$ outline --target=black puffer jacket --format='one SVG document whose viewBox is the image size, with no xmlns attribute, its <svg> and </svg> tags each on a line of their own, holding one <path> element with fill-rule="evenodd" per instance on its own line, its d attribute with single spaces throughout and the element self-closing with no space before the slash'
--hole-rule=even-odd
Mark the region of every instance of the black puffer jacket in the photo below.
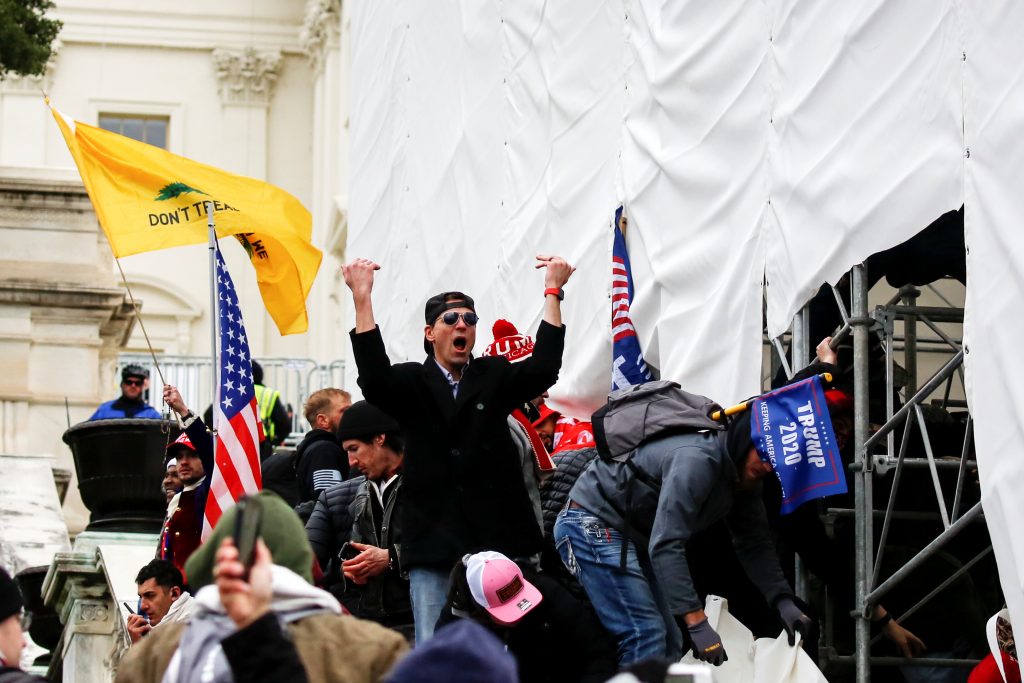
<svg viewBox="0 0 1024 683">
<path fill-rule="evenodd" d="M 597 456 L 597 448 L 586 448 L 553 454 L 552 459 L 556 466 L 556 471 L 541 482 L 540 489 L 543 523 L 543 530 L 545 542 L 541 555 L 541 566 L 543 570 L 561 578 L 575 592 L 582 594 L 582 590 L 563 565 L 554 544 L 553 537 L 553 528 L 558 514 L 567 502 L 569 492 L 578 477 Z"/>
<path fill-rule="evenodd" d="M 543 519 L 543 529 L 545 538 L 549 545 L 552 541 L 554 525 L 558 514 L 567 502 L 569 492 L 578 477 L 589 464 L 597 455 L 597 448 L 585 448 L 557 453 L 551 457 L 556 465 L 556 471 L 541 483 L 540 490 Z"/>
<path fill-rule="evenodd" d="M 306 526 L 307 537 L 321 567 L 326 573 L 330 568 L 331 560 L 335 559 L 343 544 L 351 539 L 353 522 L 349 509 L 366 477 L 360 476 L 343 482 L 321 492 Z"/>
</svg>

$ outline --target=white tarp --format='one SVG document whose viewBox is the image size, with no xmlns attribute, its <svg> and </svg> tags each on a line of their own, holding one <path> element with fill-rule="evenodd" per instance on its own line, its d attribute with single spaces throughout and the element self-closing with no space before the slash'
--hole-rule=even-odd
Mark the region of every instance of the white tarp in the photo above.
<svg viewBox="0 0 1024 683">
<path fill-rule="evenodd" d="M 481 345 L 490 341 L 489 326 L 499 316 L 531 331 L 540 319 L 542 278 L 531 267 L 536 253 L 559 253 L 579 267 L 564 305 L 569 332 L 565 369 L 554 396 L 581 415 L 601 401 L 610 383 L 610 219 L 616 205 L 625 203 L 636 293 L 632 315 L 647 361 L 689 389 L 729 404 L 759 389 L 762 279 L 768 279 L 768 328 L 777 335 L 815 288 L 873 252 L 895 245 L 961 202 L 962 137 L 959 115 L 962 75 L 959 23 L 953 0 L 889 3 L 879 0 L 863 3 L 621 0 L 359 3 L 353 9 L 352 175 L 349 253 L 383 263 L 374 301 L 393 358 L 420 358 L 421 303 L 433 292 L 463 288 L 479 301 Z"/>
<path fill-rule="evenodd" d="M 482 321 L 478 330 L 478 350 L 491 341 L 490 325 L 503 317 L 530 334 L 539 323 L 543 301 L 543 276 L 533 268 L 536 254 L 561 254 L 580 269 L 567 288 L 564 316 L 571 333 L 560 387 L 563 396 L 600 397 L 608 388 L 610 225 L 614 209 L 622 112 L 621 77 L 622 30 L 619 4 L 592 0 L 552 3 L 531 0 L 513 3 L 358 3 L 354 9 L 351 215 L 348 254 L 369 257 L 383 264 L 374 287 L 375 310 L 393 361 L 422 358 L 423 304 L 428 296 L 444 290 L 463 290 L 475 298 Z"/>
<path fill-rule="evenodd" d="M 771 200 L 763 238 L 769 333 L 774 337 L 786 330 L 793 315 L 826 280 L 834 284 L 855 263 L 908 239 L 944 213 L 962 205 L 962 33 L 954 0 L 826 2 L 790 0 L 771 3 L 772 41 L 767 79 L 772 96 L 769 153 Z"/>
<path fill-rule="evenodd" d="M 630 53 L 626 72 L 627 106 L 623 147 L 623 177 L 626 211 L 632 223 L 627 235 L 636 290 L 632 315 L 647 362 L 661 369 L 662 377 L 679 381 L 686 389 L 728 404 L 747 397 L 759 389 L 761 354 L 761 283 L 763 270 L 758 257 L 758 238 L 767 192 L 765 167 L 767 94 L 761 71 L 767 38 L 763 6 L 742 0 L 724 0 L 712 3 L 690 0 L 683 2 L 633 2 L 625 26 Z"/>
<path fill-rule="evenodd" d="M 964 330 L 964 344 L 968 400 L 975 423 L 975 439 L 984 510 L 997 561 L 1002 587 L 1018 637 L 1024 627 L 1024 536 L 1020 533 L 1024 514 L 1024 423 L 1019 381 L 1024 377 L 1024 355 L 1021 351 L 1022 319 L 1021 294 L 1024 290 L 1024 193 L 1020 187 L 1024 174 L 1024 155 L 1020 140 L 1024 126 L 1024 44 L 1019 33 L 1024 24 L 1024 4 L 1014 0 L 988 1 L 981 3 L 963 2 L 965 51 L 965 140 L 969 151 L 965 174 L 965 220 L 968 282 Z"/>
<path fill-rule="evenodd" d="M 490 341 L 489 326 L 499 316 L 532 333 L 540 317 L 542 279 L 531 261 L 536 253 L 559 253 L 578 266 L 564 304 L 568 335 L 562 378 L 552 394 L 580 416 L 602 400 L 610 381 L 610 220 L 616 204 L 624 202 L 631 226 L 627 236 L 637 293 L 632 314 L 647 361 L 686 387 L 729 404 L 759 389 L 762 276 L 767 280 L 767 326 L 776 335 L 816 287 L 872 253 L 903 242 L 941 214 L 965 202 L 969 237 L 968 376 L 988 518 L 1012 614 L 1024 623 L 1024 544 L 1007 531 L 1020 518 L 1024 471 L 1017 456 L 1024 433 L 1010 378 L 1024 377 L 1018 320 L 1024 210 L 1019 135 L 1023 128 L 1021 3 L 914 0 L 908 2 L 628 0 L 421 1 L 363 0 L 353 6 L 352 180 L 348 256 L 373 258 L 382 264 L 373 299 L 392 360 L 420 359 L 423 300 L 440 290 L 461 289 L 476 297 L 482 318 L 477 349 Z M 965 145 L 973 149 L 965 171 Z"/>
<path fill-rule="evenodd" d="M 787 634 L 783 631 L 775 638 L 762 637 L 755 639 L 752 632 L 728 611 L 728 600 L 714 595 L 706 597 L 705 610 L 708 622 L 721 637 L 728 660 L 718 667 L 711 668 L 715 683 L 828 683 L 812 658 L 802 649 L 800 642 L 790 647 Z M 688 651 L 680 661 L 694 666 L 701 663 Z"/>
</svg>

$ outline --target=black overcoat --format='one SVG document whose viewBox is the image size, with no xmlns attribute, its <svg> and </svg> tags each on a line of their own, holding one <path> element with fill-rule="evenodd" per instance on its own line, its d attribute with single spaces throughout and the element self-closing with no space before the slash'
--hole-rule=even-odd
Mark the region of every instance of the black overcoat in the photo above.
<svg viewBox="0 0 1024 683">
<path fill-rule="evenodd" d="M 465 553 L 492 549 L 513 558 L 530 556 L 542 548 L 542 537 L 526 491 L 519 456 L 511 439 L 506 418 L 513 409 L 542 394 L 556 382 L 561 363 L 565 329 L 541 322 L 532 356 L 513 365 L 501 356 L 473 358 L 464 370 L 456 397 L 432 356 L 421 363 L 390 364 L 379 328 L 359 334 L 351 332 L 353 354 L 358 370 L 358 382 L 365 399 L 391 415 L 400 423 L 406 442 L 403 491 L 403 565 L 410 567 L 427 565 L 448 568 Z"/>
</svg>

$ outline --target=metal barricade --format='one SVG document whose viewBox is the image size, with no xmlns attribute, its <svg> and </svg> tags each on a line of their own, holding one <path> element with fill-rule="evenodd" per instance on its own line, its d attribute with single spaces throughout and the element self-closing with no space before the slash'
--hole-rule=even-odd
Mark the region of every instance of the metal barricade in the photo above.
<svg viewBox="0 0 1024 683">
<path fill-rule="evenodd" d="M 308 429 L 302 414 L 302 406 L 309 394 L 321 388 L 333 386 L 340 387 L 343 379 L 345 363 L 339 359 L 326 364 L 319 364 L 310 358 L 256 358 L 264 373 L 264 385 L 280 392 L 282 402 L 291 414 L 292 432 L 302 432 Z M 212 401 L 211 357 L 184 355 L 157 355 L 164 380 L 169 384 L 177 387 L 187 405 L 198 413 L 205 411 Z M 119 366 L 117 376 L 120 377 L 120 368 L 130 364 L 140 365 L 148 370 L 150 375 L 150 388 L 146 400 L 159 411 L 163 411 L 164 407 L 162 402 L 163 386 L 152 357 L 148 354 L 136 353 L 121 353 L 118 359 Z"/>
</svg>

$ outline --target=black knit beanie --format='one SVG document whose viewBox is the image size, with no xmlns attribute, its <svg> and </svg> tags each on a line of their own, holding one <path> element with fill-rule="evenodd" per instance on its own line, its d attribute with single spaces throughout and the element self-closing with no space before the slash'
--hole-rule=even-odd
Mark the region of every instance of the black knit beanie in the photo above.
<svg viewBox="0 0 1024 683">
<path fill-rule="evenodd" d="M 372 404 L 364 400 L 356 402 L 346 409 L 340 421 L 336 434 L 338 442 L 350 439 L 363 439 L 380 434 L 399 432 L 400 427 L 396 420 L 386 413 Z"/>
<path fill-rule="evenodd" d="M 13 615 L 20 614 L 23 607 L 23 600 L 17 584 L 6 571 L 0 568 L 0 622 L 4 621 Z"/>
</svg>

